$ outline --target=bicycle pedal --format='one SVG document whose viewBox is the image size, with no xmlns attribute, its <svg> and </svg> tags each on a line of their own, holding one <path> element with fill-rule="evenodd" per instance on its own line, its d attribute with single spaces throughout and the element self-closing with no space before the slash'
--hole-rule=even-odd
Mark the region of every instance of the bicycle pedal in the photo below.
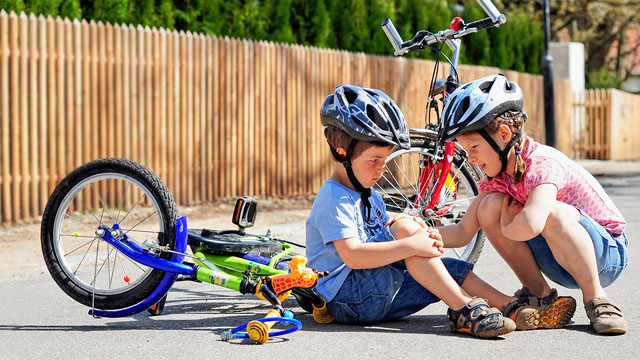
<svg viewBox="0 0 640 360">
<path fill-rule="evenodd" d="M 232 218 L 232 222 L 236 225 L 241 229 L 253 226 L 254 225 L 257 213 L 257 201 L 249 196 L 244 196 L 238 198 L 235 205 Z"/>
</svg>

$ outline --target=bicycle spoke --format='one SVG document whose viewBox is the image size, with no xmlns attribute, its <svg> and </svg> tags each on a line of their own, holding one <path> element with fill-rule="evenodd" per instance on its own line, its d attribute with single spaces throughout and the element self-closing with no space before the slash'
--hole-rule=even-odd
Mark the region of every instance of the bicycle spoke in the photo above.
<svg viewBox="0 0 640 360">
<path fill-rule="evenodd" d="M 129 188 L 131 185 L 131 183 L 127 182 L 124 191 L 122 199 L 122 203 L 118 211 L 116 219 L 116 223 L 119 223 L 120 219 L 119 218 L 121 213 L 121 209 L 125 209 L 124 208 L 126 204 L 127 195 Z"/>
<path fill-rule="evenodd" d="M 93 230 L 95 230 L 95 227 L 92 226 L 71 215 L 70 215 L 66 213 L 62 215 L 65 217 L 67 217 Z M 100 222 L 100 221 L 96 216 L 96 220 Z"/>
<path fill-rule="evenodd" d="M 157 213 L 158 212 L 154 211 L 149 214 L 149 215 L 144 218 L 139 222 L 129 229 L 129 231 L 133 230 L 133 229 L 148 219 L 153 215 Z M 124 233 L 127 234 L 128 234 L 128 231 Z"/>
<path fill-rule="evenodd" d="M 146 195 L 144 193 L 138 200 L 134 206 L 127 212 L 120 222 L 120 223 L 124 222 L 124 221 L 128 216 L 131 212 L 132 211 L 137 207 L 140 202 Z"/>
<path fill-rule="evenodd" d="M 77 267 L 74 269 L 73 274 L 75 275 L 82 264 L 83 264 L 84 260 L 89 252 L 93 243 L 98 238 L 96 237 L 87 248 L 87 249 L 80 260 Z"/>
<path fill-rule="evenodd" d="M 83 247 L 94 242 L 96 239 L 96 237 L 93 237 L 92 240 L 89 241 L 68 252 L 64 254 L 65 257 L 73 253 Z"/>
<path fill-rule="evenodd" d="M 95 188 L 93 183 L 89 185 L 94 191 L 95 195 L 97 196 L 99 200 L 102 205 L 102 214 L 101 219 L 103 218 L 105 210 L 106 210 L 107 214 L 111 220 L 115 223 L 115 221 L 110 213 L 106 204 Z M 109 186 L 110 180 L 111 179 L 107 179 L 107 187 Z M 99 222 L 102 224 L 102 221 Z"/>
</svg>

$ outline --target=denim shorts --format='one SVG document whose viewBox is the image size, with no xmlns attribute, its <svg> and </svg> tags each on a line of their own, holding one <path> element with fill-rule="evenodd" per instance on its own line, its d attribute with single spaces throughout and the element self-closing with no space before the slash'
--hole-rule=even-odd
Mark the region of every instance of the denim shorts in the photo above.
<svg viewBox="0 0 640 360">
<path fill-rule="evenodd" d="M 581 211 L 580 224 L 588 231 L 593 243 L 601 286 L 605 287 L 613 283 L 621 274 L 628 263 L 628 258 L 627 247 L 628 243 L 626 234 L 612 235 L 601 225 L 596 222 Z M 563 268 L 558 263 L 554 257 L 545 239 L 542 235 L 538 236 L 526 242 L 531 250 L 536 261 L 542 273 L 551 280 L 567 288 L 579 289 L 579 287 L 573 277 Z"/>
<path fill-rule="evenodd" d="M 437 297 L 413 279 L 407 270 L 403 260 L 392 264 L 372 269 L 352 270 L 345 280 L 337 295 L 327 304 L 329 312 L 334 316 L 337 322 L 345 324 L 369 324 L 397 319 L 415 313 L 428 305 L 440 301 Z M 441 258 L 449 273 L 460 286 L 469 272 L 473 268 L 473 264 L 461 260 L 449 258 Z M 394 239 L 386 228 L 368 241 L 388 241 Z"/>
</svg>

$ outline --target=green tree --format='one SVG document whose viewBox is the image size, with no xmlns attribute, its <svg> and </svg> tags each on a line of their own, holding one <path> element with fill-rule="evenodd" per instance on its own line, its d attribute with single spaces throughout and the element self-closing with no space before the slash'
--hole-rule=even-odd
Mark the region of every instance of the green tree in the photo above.
<svg viewBox="0 0 640 360">
<path fill-rule="evenodd" d="M 332 33 L 330 28 L 331 20 L 326 6 L 324 0 L 316 0 L 312 5 L 307 7 L 311 10 L 307 18 L 309 18 L 307 34 L 308 44 L 320 47 L 327 47 L 329 38 Z M 310 2 L 304 1 L 305 5 Z"/>
<path fill-rule="evenodd" d="M 486 31 L 480 31 L 469 36 L 462 37 L 462 44 L 463 42 L 461 61 L 463 63 L 472 63 L 476 65 L 488 65 L 490 62 L 490 42 L 489 33 Z M 464 5 L 464 9 L 462 12 L 461 17 L 468 23 L 485 18 L 486 14 L 483 9 L 479 6 L 475 0 L 465 0 Z"/>
<path fill-rule="evenodd" d="M 23 1 L 21 0 L 0 0 L 0 9 L 5 9 L 5 11 L 9 13 L 13 11 L 17 13 L 24 11 L 25 7 Z"/>
<path fill-rule="evenodd" d="M 119 24 L 128 23 L 130 19 L 129 5 L 127 0 L 97 0 L 93 2 L 93 12 L 91 18 L 97 21 L 109 22 L 113 24 Z"/>
<path fill-rule="evenodd" d="M 82 12 L 80 2 L 80 0 L 61 0 L 59 8 L 59 15 L 64 18 L 75 19 L 82 19 Z"/>
<path fill-rule="evenodd" d="M 28 13 L 32 13 L 36 15 L 41 15 L 48 16 L 50 15 L 54 17 L 58 15 L 58 9 L 60 0 L 31 0 L 26 2 L 24 11 Z"/>
</svg>

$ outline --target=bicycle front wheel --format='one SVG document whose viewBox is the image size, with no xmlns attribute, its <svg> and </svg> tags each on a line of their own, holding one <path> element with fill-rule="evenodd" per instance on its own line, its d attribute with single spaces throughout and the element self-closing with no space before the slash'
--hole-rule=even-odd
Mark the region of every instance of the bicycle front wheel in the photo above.
<svg viewBox="0 0 640 360">
<path fill-rule="evenodd" d="M 161 180 L 152 172 L 138 163 L 123 159 L 100 159 L 88 163 L 73 171 L 62 180 L 50 197 L 43 215 L 41 229 L 41 242 L 44 259 L 50 273 L 61 289 L 78 302 L 93 308 L 108 310 L 126 308 L 140 302 L 150 295 L 162 280 L 166 272 L 147 267 L 129 259 L 101 238 L 98 230 L 102 225 L 112 229 L 115 224 L 140 246 L 146 241 L 174 249 L 177 211 L 175 203 L 169 191 Z M 165 258 L 169 259 L 172 254 L 165 254 Z"/>
<path fill-rule="evenodd" d="M 424 183 L 420 184 L 421 173 L 428 170 L 428 163 L 433 164 L 435 149 L 435 143 L 433 139 L 427 138 L 411 138 L 411 149 L 394 151 L 386 160 L 387 168 L 381 179 L 377 182 L 375 188 L 383 196 L 388 212 L 393 213 L 405 213 L 412 216 L 419 216 L 430 226 L 445 226 L 459 222 L 478 193 L 477 182 L 481 175 L 472 163 L 467 162 L 462 150 L 456 149 L 450 172 L 446 182 L 439 194 L 433 194 L 439 174 L 431 173 L 431 181 Z M 482 250 L 485 238 L 482 229 L 472 239 L 465 247 L 446 249 L 444 256 L 456 258 L 474 263 L 476 262 Z M 427 205 L 433 196 L 440 197 L 434 209 L 426 209 Z"/>
</svg>

